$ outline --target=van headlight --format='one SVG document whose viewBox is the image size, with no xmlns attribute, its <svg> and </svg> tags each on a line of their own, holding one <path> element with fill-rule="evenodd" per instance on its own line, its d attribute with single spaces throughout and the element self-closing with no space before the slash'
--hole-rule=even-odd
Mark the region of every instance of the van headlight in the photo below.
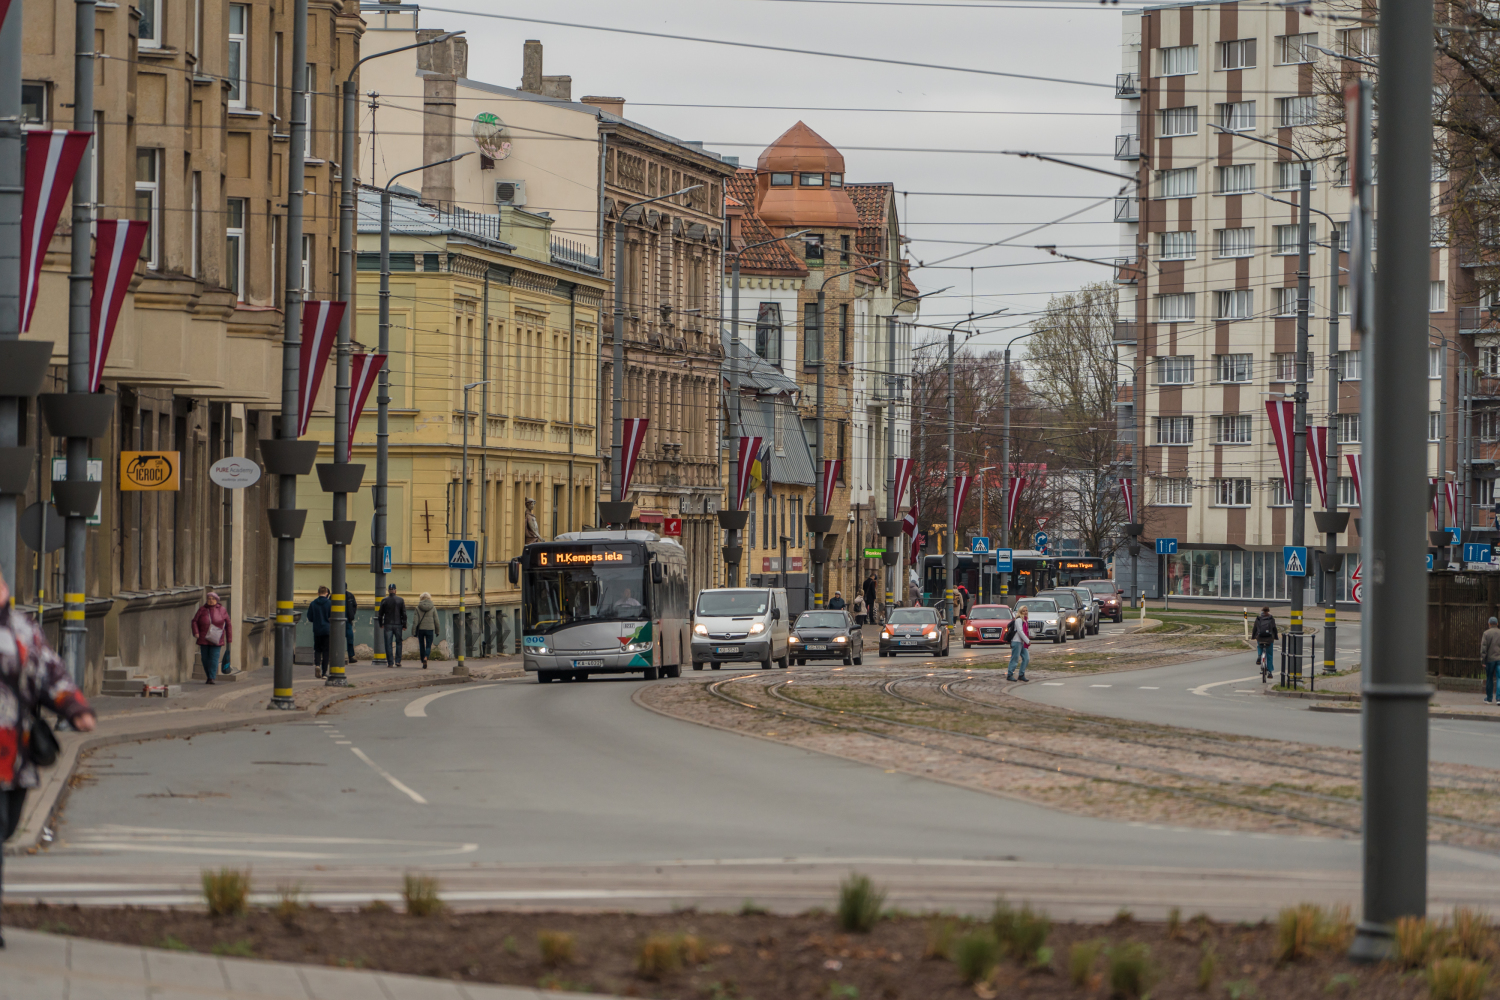
<svg viewBox="0 0 1500 1000">
<path fill-rule="evenodd" d="M 695 635 L 704 636 L 708 636 L 708 631 L 705 625 L 701 623 L 695 624 L 693 631 Z"/>
<path fill-rule="evenodd" d="M 749 635 L 755 635 L 764 632 L 765 628 L 764 624 L 760 622 L 753 622 L 749 628 Z"/>
</svg>

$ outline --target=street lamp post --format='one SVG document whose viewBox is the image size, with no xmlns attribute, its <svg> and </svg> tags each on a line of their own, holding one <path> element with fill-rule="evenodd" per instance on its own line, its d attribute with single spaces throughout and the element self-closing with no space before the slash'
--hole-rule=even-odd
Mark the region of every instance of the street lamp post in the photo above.
<svg viewBox="0 0 1500 1000">
<path fill-rule="evenodd" d="M 946 584 L 944 596 L 950 613 L 956 623 L 957 614 L 955 610 L 957 554 L 956 548 L 958 533 L 956 501 L 956 407 L 955 382 L 956 329 L 958 325 L 995 315 L 1006 310 L 1001 309 L 977 316 L 972 315 L 949 328 L 947 339 L 947 467 L 946 471 L 947 493 L 948 542 L 944 550 L 944 560 Z"/>
<path fill-rule="evenodd" d="M 472 389 L 490 384 L 494 380 L 483 380 L 463 385 L 463 426 L 461 472 L 461 538 L 466 550 L 469 536 L 469 477 L 468 448 L 470 415 L 469 396 Z M 459 625 L 455 632 L 455 640 L 457 644 L 456 663 L 452 673 L 458 676 L 468 675 L 465 659 L 468 647 L 468 622 L 466 610 L 466 583 L 468 570 L 459 567 L 460 597 L 458 613 Z"/>
<path fill-rule="evenodd" d="M 374 499 L 374 546 L 372 552 L 372 567 L 375 577 L 375 603 L 377 607 L 383 598 L 386 581 L 383 556 L 388 537 L 388 478 L 389 402 L 390 260 L 390 240 L 392 207 L 391 187 L 401 176 L 462 159 L 470 153 L 465 152 L 392 175 L 381 189 L 380 226 L 378 353 L 386 357 L 378 376 L 377 472 Z M 375 643 L 374 660 L 386 660 L 383 643 Z"/>
<path fill-rule="evenodd" d="M 1002 494 L 1002 544 L 996 548 L 1011 548 L 1013 526 L 1010 521 L 1011 491 L 1015 488 L 1010 455 L 1011 451 L 1011 345 L 1024 338 L 1034 335 L 1042 331 L 1033 330 L 1012 338 L 1008 341 L 1003 353 L 1002 384 L 1003 408 L 1003 426 L 1001 468 L 1004 487 Z M 1002 602 L 1009 594 L 1009 584 L 1010 572 L 1001 573 L 1001 594 Z"/>
<path fill-rule="evenodd" d="M 998 467 L 996 466 L 984 466 L 978 470 L 980 509 L 981 517 L 980 536 L 986 535 L 986 506 L 987 498 L 986 473 Z M 979 598 L 982 603 L 987 600 L 986 575 L 982 560 L 979 567 Z M 986 445 L 984 450 L 986 459 L 990 450 L 990 446 Z M 1001 546 L 991 546 L 996 549 Z"/>
</svg>

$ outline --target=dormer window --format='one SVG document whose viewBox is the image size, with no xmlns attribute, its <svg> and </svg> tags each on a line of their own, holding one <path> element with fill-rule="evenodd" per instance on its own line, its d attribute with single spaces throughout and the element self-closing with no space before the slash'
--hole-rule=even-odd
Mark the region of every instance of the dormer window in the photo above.
<svg viewBox="0 0 1500 1000">
<path fill-rule="evenodd" d="M 843 175 L 840 173 L 833 173 L 829 175 L 830 177 L 830 186 L 836 188 L 841 188 L 843 185 Z"/>
<path fill-rule="evenodd" d="M 793 182 L 793 175 L 790 173 L 778 173 L 772 172 L 770 182 L 772 186 L 791 186 Z"/>
<path fill-rule="evenodd" d="M 821 173 L 811 173 L 805 172 L 800 174 L 800 185 L 804 187 L 820 187 L 824 186 L 824 175 Z"/>
</svg>

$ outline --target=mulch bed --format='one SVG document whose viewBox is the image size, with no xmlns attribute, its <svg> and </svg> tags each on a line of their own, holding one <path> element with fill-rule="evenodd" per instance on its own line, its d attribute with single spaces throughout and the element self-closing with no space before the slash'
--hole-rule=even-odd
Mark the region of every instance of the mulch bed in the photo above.
<svg viewBox="0 0 1500 1000">
<path fill-rule="evenodd" d="M 1110 995 L 1106 957 L 1099 958 L 1085 987 L 1070 984 L 1068 956 L 1071 944 L 1102 939 L 1115 947 L 1137 941 L 1148 946 L 1157 975 L 1148 995 L 1155 1000 L 1202 997 L 1293 1000 L 1347 996 L 1371 1000 L 1415 1000 L 1429 995 L 1425 978 L 1386 966 L 1359 966 L 1332 952 L 1280 966 L 1273 959 L 1277 928 L 1269 925 L 1219 925 L 1200 919 L 1176 925 L 1134 922 L 1125 915 L 1108 925 L 1060 924 L 1052 929 L 1050 970 L 1026 970 L 1004 958 L 989 981 L 966 986 L 952 961 L 929 954 L 944 922 L 960 935 L 971 929 L 950 918 L 891 915 L 867 934 L 843 934 L 831 915 L 815 912 L 788 917 L 752 912 L 743 915 L 686 911 L 661 916 L 622 913 L 448 912 L 421 918 L 381 909 L 353 912 L 306 908 L 285 919 L 264 908 L 233 918 L 212 918 L 195 911 L 38 905 L 6 907 L 7 925 L 131 944 L 485 982 L 643 997 L 757 1000 L 840 998 L 936 1000 L 943 998 L 1102 998 Z M 667 936 L 687 958 L 686 965 L 653 977 L 637 971 L 643 943 L 654 935 Z M 540 938 L 548 931 L 572 935 L 570 959 L 549 965 L 543 959 Z M 1215 956 L 1211 988 L 1198 990 L 1200 967 L 1206 951 Z"/>
</svg>

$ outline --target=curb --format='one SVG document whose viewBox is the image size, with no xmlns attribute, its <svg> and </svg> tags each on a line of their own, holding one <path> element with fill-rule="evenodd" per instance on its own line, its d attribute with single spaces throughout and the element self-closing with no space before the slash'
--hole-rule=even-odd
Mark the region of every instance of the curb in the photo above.
<svg viewBox="0 0 1500 1000">
<path fill-rule="evenodd" d="M 1302 691 L 1278 691 L 1267 689 L 1262 693 L 1271 697 L 1310 699 L 1327 702 L 1340 701 L 1346 701 L 1359 702 L 1361 697 L 1359 694 L 1351 692 L 1332 692 L 1322 693 Z"/>
<path fill-rule="evenodd" d="M 21 823 L 14 836 L 4 844 L 2 856 L 37 853 L 44 830 L 53 826 L 66 801 L 79 760 L 87 752 L 114 745 L 236 729 L 244 726 L 306 720 L 333 705 L 356 697 L 429 687 L 462 684 L 475 680 L 521 675 L 512 668 L 506 668 L 484 677 L 445 675 L 413 678 L 393 684 L 328 689 L 305 707 L 290 711 L 275 712 L 259 710 L 135 732 L 80 735 L 60 732 L 61 753 L 55 766 L 42 770 L 41 786 L 32 790 Z"/>
<path fill-rule="evenodd" d="M 1465 721 L 1500 722 L 1500 713 L 1491 713 L 1473 712 L 1439 709 L 1429 709 L 1428 719 L 1441 719 Z M 1330 703 L 1309 705 L 1309 711 L 1315 711 L 1342 714 L 1359 714 L 1362 708 Z"/>
</svg>

